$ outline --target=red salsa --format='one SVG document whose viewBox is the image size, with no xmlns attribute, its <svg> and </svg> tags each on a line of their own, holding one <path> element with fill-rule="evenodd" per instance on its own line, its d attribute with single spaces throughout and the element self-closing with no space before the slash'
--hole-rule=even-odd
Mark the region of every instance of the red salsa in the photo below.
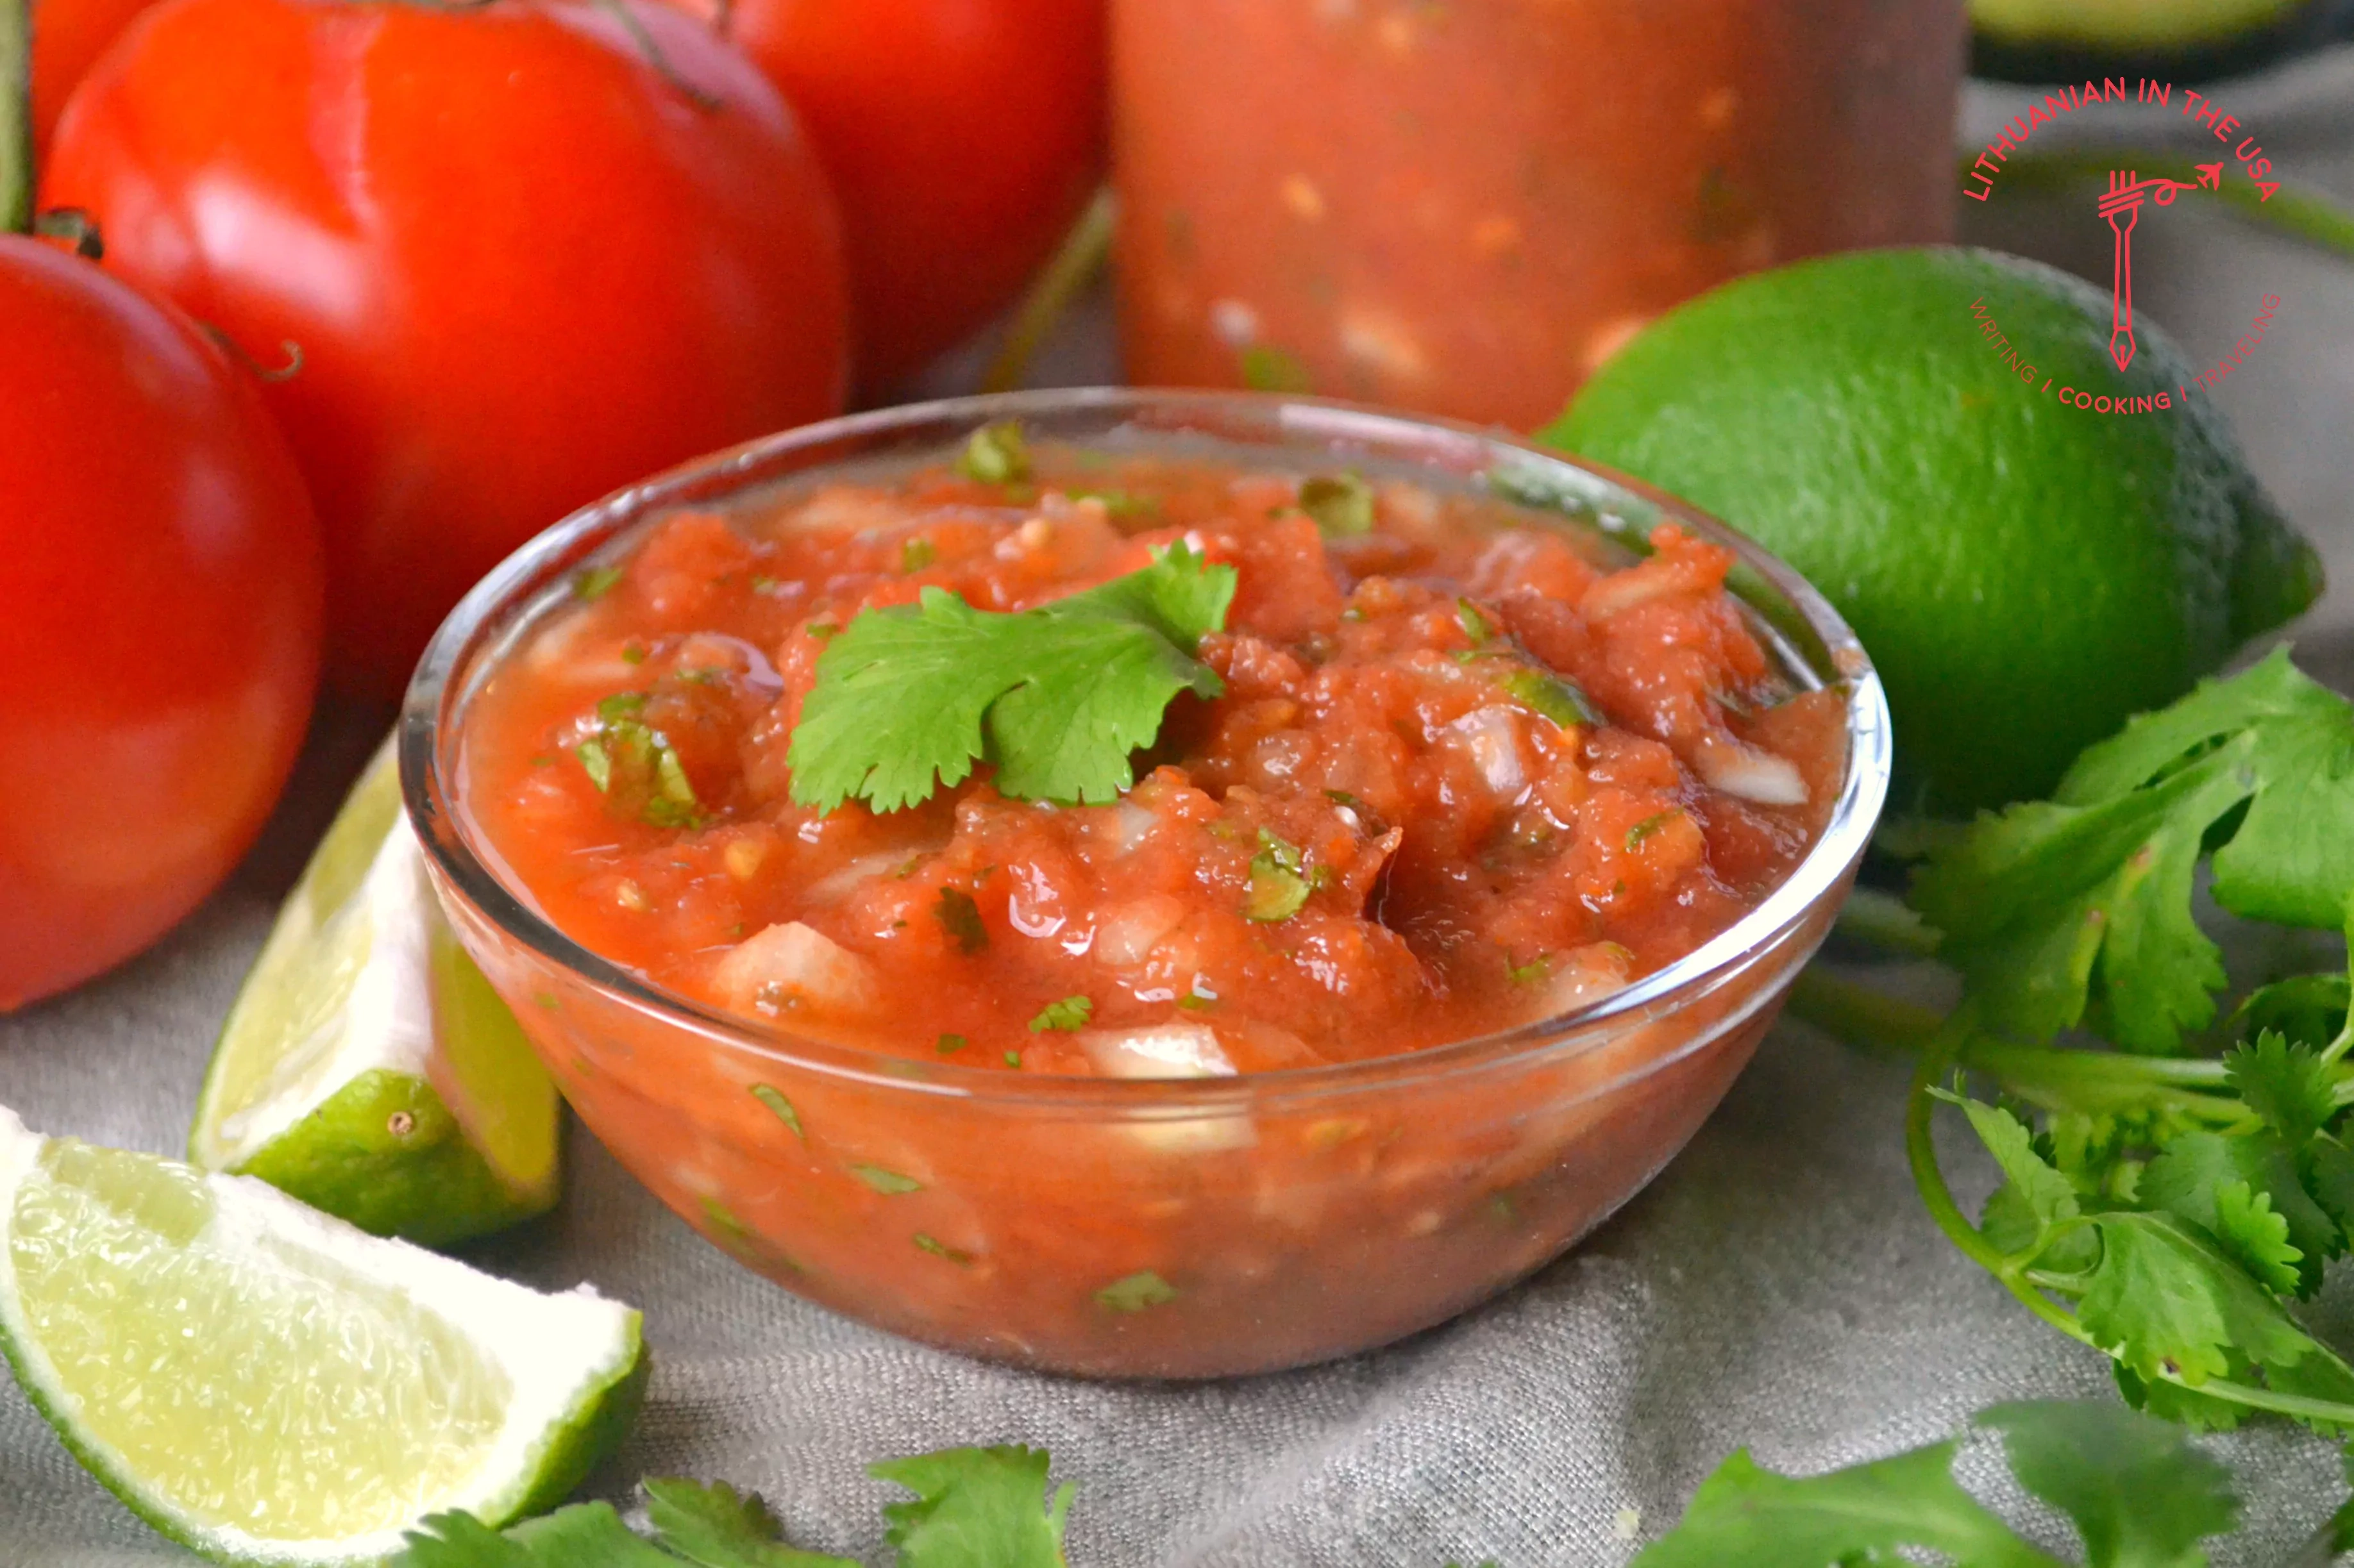
<svg viewBox="0 0 2354 1568">
<path fill-rule="evenodd" d="M 666 516 L 610 565 L 590 568 L 479 691 L 462 731 L 463 799 L 503 876 L 575 940 L 669 990 L 796 1034 L 1004 1072 L 1182 1077 L 1264 1071 L 1394 1054 L 1555 1015 L 1680 959 L 1753 909 L 1802 859 L 1837 797 L 1846 750 L 1840 694 L 1798 690 L 1761 646 L 1724 588 L 1729 552 L 1663 526 L 1638 559 L 1504 501 L 1341 471 L 1310 475 L 1044 449 L 1003 483 L 946 466 Z M 1018 611 L 1141 569 L 1178 542 L 1235 572 L 1231 609 L 1194 652 L 1223 683 L 1219 696 L 1179 695 L 1119 800 L 1092 806 L 1007 798 L 988 769 L 905 810 L 796 803 L 788 749 L 824 651 L 860 613 L 944 588 L 982 611 Z"/>
</svg>

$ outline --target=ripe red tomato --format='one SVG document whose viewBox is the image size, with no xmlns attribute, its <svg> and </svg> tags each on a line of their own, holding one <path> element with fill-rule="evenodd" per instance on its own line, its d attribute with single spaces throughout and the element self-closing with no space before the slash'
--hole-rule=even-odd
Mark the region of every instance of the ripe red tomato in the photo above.
<svg viewBox="0 0 2354 1568">
<path fill-rule="evenodd" d="M 510 0 L 467 5 L 369 0 L 164 0 L 111 49 L 74 94 L 52 146 L 42 200 L 88 210 L 101 225 L 108 267 L 170 298 L 270 366 L 299 346 L 300 368 L 266 390 L 309 479 L 329 546 L 330 678 L 359 692 L 396 694 L 440 616 L 477 577 L 535 533 L 611 488 L 696 454 L 838 411 L 846 377 L 845 307 L 837 221 L 822 171 L 773 88 L 704 28 L 660 6 Z"/>
<path fill-rule="evenodd" d="M 31 72 L 31 105 L 37 148 L 46 148 L 70 91 L 110 43 L 151 0 L 33 0 L 33 50 Z"/>
<path fill-rule="evenodd" d="M 0 1012 L 73 985 L 143 949 L 202 900 L 244 854 L 282 787 L 304 731 L 321 660 L 323 569 L 319 535 L 298 468 L 246 372 L 231 364 L 184 318 L 81 260 L 29 238 L 0 239 Z"/>
<path fill-rule="evenodd" d="M 1012 302 L 1067 228 L 1097 180 L 1104 131 L 1106 52 L 1104 0 L 732 0 L 718 25 L 774 81 L 804 119 L 842 204 L 848 245 L 859 381 L 870 389 L 887 386 L 963 338 Z M 706 18 L 722 10 L 713 0 L 672 0 Z"/>
</svg>

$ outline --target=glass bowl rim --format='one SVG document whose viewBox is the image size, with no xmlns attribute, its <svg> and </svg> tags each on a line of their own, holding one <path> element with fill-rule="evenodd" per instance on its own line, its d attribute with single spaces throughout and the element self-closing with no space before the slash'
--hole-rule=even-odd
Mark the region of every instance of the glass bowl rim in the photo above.
<svg viewBox="0 0 2354 1568">
<path fill-rule="evenodd" d="M 1159 1117 L 1377 1089 L 1583 1054 L 1646 1022 L 1666 1019 L 1741 975 L 1837 890 L 1867 845 L 1888 792 L 1892 762 L 1890 721 L 1882 686 L 1868 655 L 1837 610 L 1795 570 L 1712 515 L 1638 480 L 1496 429 L 1330 399 L 1281 394 L 1119 387 L 1086 387 L 968 396 L 892 407 L 808 424 L 699 457 L 605 495 L 535 535 L 481 579 L 441 622 L 410 679 L 398 721 L 398 768 L 405 809 L 432 871 L 502 934 L 605 996 L 768 1064 L 896 1090 L 1019 1107 L 1088 1107 Z M 1724 546 L 1804 623 L 1822 685 L 1846 685 L 1849 766 L 1829 820 L 1797 867 L 1753 910 L 1682 958 L 1596 1001 L 1507 1029 L 1404 1053 L 1339 1063 L 1208 1078 L 1131 1079 L 1000 1071 L 811 1040 L 754 1025 L 658 986 L 574 941 L 515 895 L 477 853 L 448 809 L 440 737 L 457 730 L 449 708 L 466 694 L 485 636 L 615 535 L 733 477 L 762 472 L 802 451 L 938 425 L 967 430 L 995 420 L 1075 414 L 1135 417 L 1153 410 L 1178 416 L 1249 411 L 1281 437 L 1428 449 L 1474 460 L 1458 475 L 1475 481 L 1510 461 L 1516 475 L 1564 481 L 1570 493 L 1620 492 L 1699 535 Z M 1656 1054 L 1585 1092 L 1599 1095 L 1661 1069 L 1747 1017 L 1745 1007 L 1704 1035 Z M 779 482 L 822 470 L 822 463 L 779 472 Z M 1773 618 L 1745 592 L 1734 591 L 1759 616 Z"/>
</svg>

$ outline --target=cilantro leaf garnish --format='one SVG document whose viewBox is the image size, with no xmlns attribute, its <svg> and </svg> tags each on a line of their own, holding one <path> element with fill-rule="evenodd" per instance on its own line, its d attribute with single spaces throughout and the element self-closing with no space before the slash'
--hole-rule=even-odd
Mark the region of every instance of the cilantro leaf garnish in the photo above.
<svg viewBox="0 0 2354 1568">
<path fill-rule="evenodd" d="M 1975 1425 L 2000 1433 L 2012 1473 L 2025 1490 L 2065 1513 L 2075 1525 L 2090 1568 L 2183 1568 L 2203 1560 L 2196 1554 L 2199 1542 L 2235 1528 L 2240 1505 L 2226 1467 L 2189 1443 L 2179 1430 L 2108 1404 L 2041 1400 L 2001 1404 L 1979 1413 Z"/>
<path fill-rule="evenodd" d="M 1913 903 L 1946 937 L 1941 954 L 1960 969 L 1987 1024 L 2041 1042 L 2083 1022 L 2095 1005 L 2118 1043 L 2137 1052 L 2177 1050 L 2184 1032 L 2208 1025 L 2225 977 L 2217 948 L 2197 927 L 2190 908 L 2193 873 L 2212 840 L 2213 896 L 2227 910 L 2252 918 L 2327 928 L 2342 924 L 2354 881 L 2354 707 L 2296 671 L 2283 651 L 2231 681 L 2210 682 L 2173 706 L 2141 717 L 2078 758 L 2052 800 L 2028 803 L 1980 820 L 1959 840 L 1935 852 L 1913 887 Z"/>
<path fill-rule="evenodd" d="M 2235 1368 L 2235 1351 L 2258 1366 L 2290 1365 L 2318 1346 L 2290 1321 L 2276 1302 L 2212 1238 L 2200 1235 L 2170 1214 L 2115 1212 L 2098 1217 L 2103 1255 L 2077 1308 L 2077 1318 L 2096 1347 L 2108 1351 L 2146 1381 L 2178 1378 L 2190 1387 L 2229 1374 Z"/>
<path fill-rule="evenodd" d="M 2292 1044 L 2277 1032 L 2264 1031 L 2251 1044 L 2244 1044 L 2224 1057 L 2230 1081 L 2248 1106 L 2290 1144 L 2300 1144 L 2330 1123 L 2338 1110 L 2334 1096 L 2336 1076 L 2309 1044 Z"/>
<path fill-rule="evenodd" d="M 1819 1476 L 1794 1479 L 1764 1469 L 1737 1451 L 1702 1483 L 1680 1526 L 1637 1556 L 1632 1568 L 1826 1568 L 1826 1564 L 1898 1564 L 1920 1551 L 1936 1552 L 1959 1568 L 2061 1568 L 2060 1561 L 2031 1544 L 1957 1483 L 1951 1469 L 1959 1444 L 1949 1440 Z M 2200 1542 L 2235 1528 L 2240 1506 L 2227 1468 L 2192 1446 L 2179 1429 L 2111 1404 L 2039 1400 L 1999 1405 L 1980 1413 L 1975 1425 L 1999 1436 L 2013 1476 L 2023 1489 L 2064 1513 L 2076 1528 L 2087 1568 L 2202 1568 Z"/>
<path fill-rule="evenodd" d="M 1636 1557 L 1633 1568 L 1892 1568 L 1928 1551 L 1960 1568 L 2062 1568 L 1958 1484 L 1951 1470 L 1960 1443 L 1949 1440 L 1823 1475 L 1795 1478 L 1766 1471 L 1740 1451 L 1701 1485 L 1681 1522 Z M 2191 1444 L 2180 1429 L 2109 1403 L 2051 1400 L 2002 1404 L 1978 1413 L 1973 1425 L 1999 1445 L 2018 1487 L 2066 1516 L 2082 1543 L 2084 1568 L 2204 1568 L 2203 1542 L 2235 1528 L 2241 1507 L 2231 1471 Z M 411 1531 L 389 1568 L 859 1568 L 853 1560 L 810 1552 L 786 1542 L 775 1514 L 760 1497 L 723 1484 L 648 1478 L 643 1535 L 604 1501 L 574 1505 L 494 1532 L 463 1511 L 434 1516 Z M 1065 1543 L 1076 1487 L 1053 1485 L 1048 1453 L 1022 1446 L 955 1448 L 876 1463 L 867 1472 L 913 1494 L 883 1509 L 896 1568 L 1069 1568 Z M 1115 1282 L 1097 1296 L 1112 1310 L 1145 1310 L 1175 1298 L 1176 1291 L 1149 1269 Z M 2320 1564 L 2354 1542 L 2354 1501 L 2323 1524 L 2296 1563 Z M 959 1262 L 970 1259 L 920 1235 L 917 1241 Z"/>
<path fill-rule="evenodd" d="M 497 1533 L 462 1511 L 432 1516 L 408 1535 L 389 1568 L 860 1568 L 854 1560 L 803 1550 L 786 1542 L 774 1514 L 758 1496 L 721 1484 L 651 1478 L 643 1483 L 652 1540 L 634 1532 L 609 1503 L 574 1504 Z M 1043 1450 L 1011 1446 L 958 1448 L 875 1464 L 868 1473 L 907 1489 L 915 1497 L 883 1509 L 898 1568 L 1066 1568 L 1062 1542 L 1076 1487 L 1066 1482 L 1048 1498 L 1049 1456 Z"/>
<path fill-rule="evenodd" d="M 1236 580 L 1233 567 L 1208 563 L 1180 542 L 1143 569 L 1028 610 L 1007 614 L 979 610 L 948 589 L 926 588 L 918 603 L 864 610 L 827 644 L 788 749 L 793 800 L 828 812 L 854 796 L 884 811 L 904 809 L 963 781 L 981 760 L 995 765 L 997 789 L 1013 798 L 1102 803 L 1113 800 L 1134 780 L 1129 754 L 1155 739 L 1168 704 L 1182 691 L 1216 697 L 1224 683 L 1193 654 L 1203 635 L 1223 628 Z"/>
<path fill-rule="evenodd" d="M 857 1568 L 852 1560 L 803 1551 L 784 1542 L 776 1519 L 757 1493 L 740 1493 L 726 1483 L 702 1484 L 684 1479 L 649 1479 L 642 1484 L 648 1499 L 648 1518 L 663 1545 L 700 1568 Z"/>
<path fill-rule="evenodd" d="M 900 1568 L 1066 1568 L 1062 1542 L 1076 1487 L 1066 1482 L 1047 1498 L 1050 1459 L 1045 1450 L 1010 1446 L 955 1449 L 871 1465 L 867 1473 L 916 1493 L 913 1499 L 885 1506 L 886 1541 L 898 1550 Z"/>
<path fill-rule="evenodd" d="M 723 1486 L 705 1487 L 691 1481 L 651 1479 L 644 1483 L 658 1544 L 631 1531 L 610 1505 L 601 1502 L 574 1505 L 494 1533 L 464 1512 L 433 1516 L 407 1536 L 408 1547 L 394 1562 L 394 1568 L 859 1568 L 854 1561 L 800 1550 L 781 1541 L 775 1520 L 758 1499 Z"/>
<path fill-rule="evenodd" d="M 1957 1444 L 1946 1442 L 1821 1476 L 1792 1479 L 1764 1469 L 1744 1451 L 1736 1451 L 1703 1481 L 1678 1528 L 1635 1557 L 1633 1568 L 1817 1568 L 1860 1560 L 1878 1563 L 1899 1563 L 1898 1550 L 1908 1547 L 1941 1552 L 1969 1568 L 2061 1568 L 2057 1561 L 2031 1546 L 1954 1481 L 1950 1467 Z"/>
</svg>

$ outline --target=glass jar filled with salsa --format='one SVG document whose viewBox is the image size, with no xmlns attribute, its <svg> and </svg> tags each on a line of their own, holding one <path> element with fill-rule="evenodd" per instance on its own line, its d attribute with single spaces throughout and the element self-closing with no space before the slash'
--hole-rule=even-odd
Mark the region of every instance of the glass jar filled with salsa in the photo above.
<svg viewBox="0 0 2354 1568">
<path fill-rule="evenodd" d="M 1732 277 L 1831 249 L 1948 240 L 1953 218 L 1952 143 L 1966 35 L 1963 0 L 1114 0 L 1115 165 L 1122 347 L 1129 378 L 1141 384 L 1306 390 L 1526 429 L 1552 417 L 1594 369 L 1652 316 Z"/>
<path fill-rule="evenodd" d="M 692 468 L 553 530 L 461 605 L 429 654 L 405 726 L 404 783 L 452 920 L 584 1119 L 643 1181 L 719 1245 L 792 1289 L 889 1328 L 980 1354 L 1095 1374 L 1211 1375 L 1291 1365 L 1379 1343 L 1445 1318 L 1549 1259 L 1635 1191 L 1693 1130 L 1739 1069 L 1834 910 L 1885 786 L 1885 722 L 1870 666 L 1820 600 L 1715 524 L 1529 450 L 1356 411 L 1265 399 L 1113 393 L 975 400 L 839 421 Z"/>
</svg>

